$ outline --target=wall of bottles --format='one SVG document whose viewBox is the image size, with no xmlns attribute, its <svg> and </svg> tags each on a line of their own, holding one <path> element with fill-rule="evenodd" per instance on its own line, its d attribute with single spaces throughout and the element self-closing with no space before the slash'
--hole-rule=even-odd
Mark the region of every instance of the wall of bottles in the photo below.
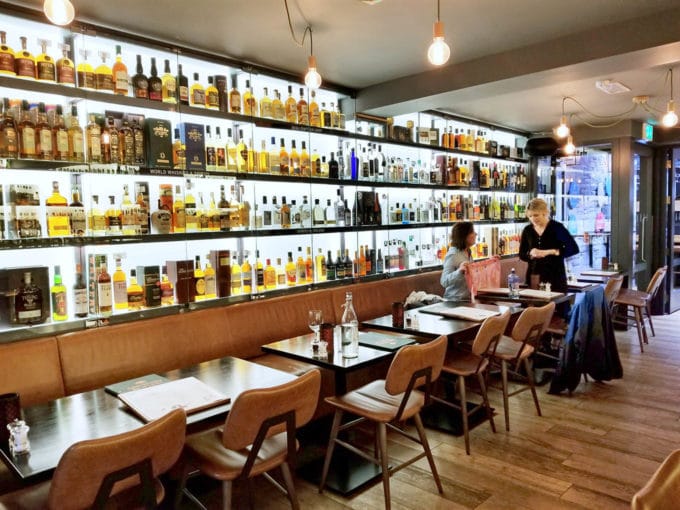
<svg viewBox="0 0 680 510">
<path fill-rule="evenodd" d="M 0 156 L 2 164 L 0 263 L 6 268 L 47 267 L 53 294 L 57 288 L 59 309 L 51 314 L 53 321 L 101 318 L 146 306 L 133 281 L 146 285 L 139 272 L 154 266 L 165 297 L 159 305 L 183 303 L 167 284 L 181 285 L 176 261 L 191 261 L 196 272 L 189 302 L 323 283 L 327 280 L 417 269 L 442 264 L 452 222 L 474 220 L 480 233 L 475 257 L 516 252 L 531 180 L 520 150 L 526 140 L 519 135 L 423 112 L 389 120 L 389 124 L 403 128 L 398 140 L 388 138 L 390 125 L 373 126 L 358 119 L 345 119 L 339 104 L 351 100 L 343 91 L 322 89 L 313 92 L 291 81 L 193 57 L 182 52 L 112 36 L 92 36 L 0 13 L 0 97 L 4 97 L 0 127 Z M 228 290 L 220 286 L 220 268 L 214 266 L 226 257 L 229 267 Z M 16 317 L 0 317 L 0 326 L 16 327 Z M 89 307 L 81 311 L 84 286 Z M 102 305 L 100 295 L 110 295 L 110 305 Z"/>
</svg>

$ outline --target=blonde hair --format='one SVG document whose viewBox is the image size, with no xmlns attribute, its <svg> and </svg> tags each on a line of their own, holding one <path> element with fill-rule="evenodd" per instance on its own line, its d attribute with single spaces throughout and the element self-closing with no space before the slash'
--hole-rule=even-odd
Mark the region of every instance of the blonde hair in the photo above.
<svg viewBox="0 0 680 510">
<path fill-rule="evenodd" d="M 526 212 L 529 213 L 530 211 L 541 212 L 549 212 L 548 205 L 543 199 L 537 198 L 533 198 L 535 199 L 530 200 L 526 207 Z"/>
</svg>

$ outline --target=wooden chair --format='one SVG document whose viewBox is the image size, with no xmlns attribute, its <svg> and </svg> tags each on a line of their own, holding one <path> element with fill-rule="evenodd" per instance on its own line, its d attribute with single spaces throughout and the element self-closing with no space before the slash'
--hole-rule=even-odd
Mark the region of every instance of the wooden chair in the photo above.
<svg viewBox="0 0 680 510">
<path fill-rule="evenodd" d="M 114 508 L 134 509 L 138 508 L 153 509 L 164 497 L 164 487 L 157 478 L 172 467 L 180 456 L 185 439 L 186 421 L 184 411 L 178 409 L 135 430 L 114 436 L 83 441 L 73 444 L 61 457 L 52 480 L 8 494 L 0 496 L 0 509 L 23 509 L 76 510 Z"/>
<path fill-rule="evenodd" d="M 618 295 L 621 289 L 623 281 L 623 275 L 620 275 L 612 277 L 608 279 L 604 289 L 605 299 L 609 307 L 610 312 L 612 311 L 614 306 L 614 302 Z"/>
<path fill-rule="evenodd" d="M 491 355 L 490 360 L 501 368 L 503 400 L 506 426 L 506 430 L 510 431 L 508 398 L 529 389 L 531 391 L 538 416 L 542 415 L 535 387 L 532 365 L 529 358 L 536 350 L 539 341 L 546 330 L 552 318 L 556 304 L 552 302 L 542 307 L 530 307 L 524 310 L 513 327 L 510 337 L 504 336 L 497 342 L 496 349 Z M 528 383 L 528 387 L 521 388 L 512 393 L 508 393 L 508 371 L 518 378 L 525 379 Z M 521 373 L 520 369 L 523 364 L 526 373 Z"/>
<path fill-rule="evenodd" d="M 471 351 L 466 351 L 455 349 L 448 350 L 442 367 L 442 377 L 449 376 L 456 377 L 459 391 L 461 406 L 433 395 L 431 398 L 436 401 L 460 410 L 462 414 L 462 419 L 466 453 L 470 455 L 468 416 L 484 405 L 492 431 L 496 432 L 495 424 L 493 420 L 493 414 L 489 404 L 486 387 L 486 375 L 489 362 L 488 358 L 494 353 L 497 343 L 502 336 L 509 321 L 510 312 L 506 311 L 503 315 L 488 318 L 484 321 L 479 329 L 472 345 Z M 466 377 L 477 376 L 483 402 L 469 411 L 466 405 Z"/>
<path fill-rule="evenodd" d="M 652 301 L 661 287 L 667 271 L 667 266 L 663 266 L 657 270 L 650 281 L 646 291 L 642 291 L 629 289 L 621 289 L 614 301 L 615 309 L 615 313 L 613 317 L 613 322 L 628 326 L 632 324 L 636 326 L 641 352 L 644 352 L 644 344 L 648 344 L 648 338 L 644 320 L 644 312 L 647 315 L 652 335 L 655 336 L 650 307 Z"/>
<path fill-rule="evenodd" d="M 308 372 L 293 381 L 274 387 L 245 391 L 237 397 L 226 419 L 224 426 L 188 436 L 184 450 L 182 475 L 179 483 L 174 506 L 178 508 L 183 494 L 188 494 L 193 501 L 199 502 L 185 490 L 186 480 L 191 469 L 195 468 L 206 475 L 223 482 L 223 509 L 231 509 L 232 491 L 232 481 L 239 479 L 247 480 L 262 474 L 289 498 L 293 509 L 299 508 L 290 466 L 294 464 L 298 444 L 295 437 L 296 429 L 308 423 L 316 409 L 321 383 L 320 371 L 316 369 Z M 280 465 L 285 488 L 267 473 Z"/>
<path fill-rule="evenodd" d="M 675 450 L 666 458 L 644 487 L 639 490 L 634 496 L 631 503 L 631 510 L 653 510 L 672 509 L 677 508 L 680 501 L 680 450 Z"/>
<path fill-rule="evenodd" d="M 374 381 L 344 395 L 326 398 L 325 401 L 336 408 L 318 492 L 323 491 L 335 445 L 339 445 L 349 450 L 381 467 L 385 502 L 385 508 L 389 510 L 391 506 L 389 477 L 395 472 L 426 456 L 438 490 L 442 494 L 443 490 L 429 446 L 419 412 L 428 399 L 432 383 L 439 377 L 447 346 L 447 337 L 441 336 L 435 340 L 422 344 L 405 346 L 398 351 L 391 364 L 385 379 Z M 390 468 L 387 450 L 387 427 L 421 445 L 423 452 L 400 464 Z M 338 433 L 366 421 L 374 422 L 375 426 L 376 451 L 373 456 L 344 440 L 338 438 Z M 417 438 L 393 424 L 413 417 L 418 433 Z M 343 413 L 349 413 L 359 417 L 352 421 L 342 424 Z M 424 393 L 415 389 L 424 385 Z"/>
</svg>

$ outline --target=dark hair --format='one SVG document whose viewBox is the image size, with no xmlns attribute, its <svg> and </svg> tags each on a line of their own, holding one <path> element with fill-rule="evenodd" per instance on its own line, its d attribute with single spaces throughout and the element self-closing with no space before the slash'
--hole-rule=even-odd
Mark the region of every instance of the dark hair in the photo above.
<svg viewBox="0 0 680 510">
<path fill-rule="evenodd" d="M 468 250 L 468 248 L 466 240 L 469 234 L 471 234 L 474 230 L 474 226 L 472 222 L 464 221 L 455 223 L 452 229 L 451 236 L 451 240 L 452 246 L 459 250 L 464 251 Z"/>
</svg>

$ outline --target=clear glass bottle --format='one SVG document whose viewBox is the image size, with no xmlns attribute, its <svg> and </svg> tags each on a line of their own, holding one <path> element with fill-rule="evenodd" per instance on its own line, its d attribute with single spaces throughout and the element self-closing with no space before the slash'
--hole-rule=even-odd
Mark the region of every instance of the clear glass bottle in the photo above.
<svg viewBox="0 0 680 510">
<path fill-rule="evenodd" d="M 358 328 L 358 319 L 355 311 L 353 305 L 351 292 L 347 292 L 345 304 L 343 306 L 344 310 L 341 321 L 341 336 L 342 354 L 343 358 L 356 358 L 358 355 L 358 339 L 359 335 Z"/>
</svg>

